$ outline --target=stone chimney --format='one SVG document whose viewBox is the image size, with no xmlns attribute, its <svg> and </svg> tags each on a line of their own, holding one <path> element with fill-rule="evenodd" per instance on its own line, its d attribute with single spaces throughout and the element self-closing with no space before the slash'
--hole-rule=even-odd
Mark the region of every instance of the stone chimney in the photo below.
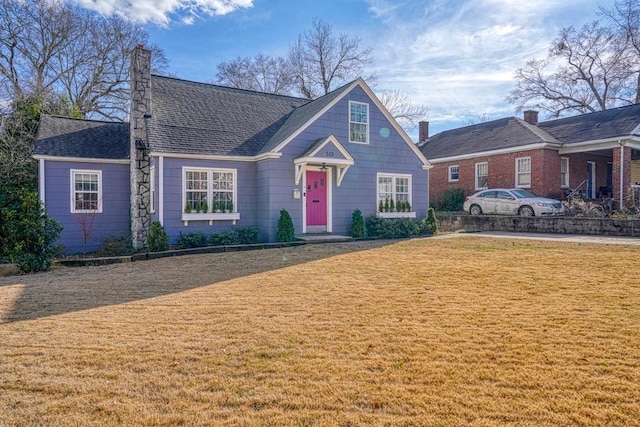
<svg viewBox="0 0 640 427">
<path fill-rule="evenodd" d="M 526 122 L 537 126 L 538 124 L 538 111 L 531 110 L 528 110 L 524 111 L 524 119 Z"/>
<path fill-rule="evenodd" d="M 429 122 L 427 121 L 420 121 L 419 124 L 419 139 L 418 143 L 420 144 L 424 142 L 425 140 L 429 138 Z"/>
<path fill-rule="evenodd" d="M 150 194 L 150 164 L 148 140 L 146 125 L 146 120 L 150 117 L 151 111 L 151 52 L 145 49 L 143 45 L 138 45 L 131 54 L 130 81 L 131 110 L 130 115 L 130 174 L 131 196 L 130 200 L 131 218 L 131 234 L 133 247 L 137 249 L 145 247 L 151 217 Z"/>
</svg>

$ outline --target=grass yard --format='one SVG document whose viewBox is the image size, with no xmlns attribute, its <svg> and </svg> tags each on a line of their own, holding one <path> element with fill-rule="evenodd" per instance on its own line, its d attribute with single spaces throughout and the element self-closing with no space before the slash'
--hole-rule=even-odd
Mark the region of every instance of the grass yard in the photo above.
<svg viewBox="0 0 640 427">
<path fill-rule="evenodd" d="M 431 238 L 394 242 L 367 242 L 315 245 L 250 252 L 202 255 L 99 267 L 65 268 L 31 276 L 0 278 L 0 426 L 207 425 L 251 426 L 372 425 L 410 426 L 499 425 L 564 426 L 640 426 L 640 246 L 581 244 L 468 236 L 448 239 Z"/>
</svg>

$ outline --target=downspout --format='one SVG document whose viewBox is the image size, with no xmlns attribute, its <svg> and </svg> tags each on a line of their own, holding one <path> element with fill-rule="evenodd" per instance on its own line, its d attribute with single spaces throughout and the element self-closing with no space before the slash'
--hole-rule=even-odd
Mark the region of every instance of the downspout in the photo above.
<svg viewBox="0 0 640 427">
<path fill-rule="evenodd" d="M 624 209 L 624 186 L 623 182 L 624 176 L 624 148 L 625 142 L 618 140 L 618 144 L 620 145 L 620 168 L 619 201 L 619 205 L 620 209 Z"/>
</svg>

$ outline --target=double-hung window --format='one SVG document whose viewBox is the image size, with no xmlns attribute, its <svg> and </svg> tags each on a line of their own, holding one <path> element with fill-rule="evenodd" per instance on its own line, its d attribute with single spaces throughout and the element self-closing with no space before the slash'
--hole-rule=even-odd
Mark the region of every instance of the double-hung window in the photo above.
<svg viewBox="0 0 640 427">
<path fill-rule="evenodd" d="M 237 171 L 233 169 L 207 168 L 183 167 L 183 221 L 196 220 L 236 220 L 240 218 L 237 212 L 237 194 L 236 189 Z"/>
<path fill-rule="evenodd" d="M 350 101 L 349 104 L 349 142 L 360 143 L 366 144 L 369 142 L 368 137 L 368 124 L 369 116 L 368 112 L 369 108 L 368 104 Z"/>
<path fill-rule="evenodd" d="M 488 188 L 488 162 L 483 162 L 481 163 L 475 163 L 475 190 L 481 190 Z"/>
<path fill-rule="evenodd" d="M 459 165 L 453 165 L 448 167 L 448 181 L 451 182 L 458 182 L 459 180 Z"/>
<path fill-rule="evenodd" d="M 569 187 L 569 158 L 567 157 L 561 157 L 560 162 L 561 160 L 561 165 L 560 163 L 561 168 L 560 173 L 561 187 Z"/>
<path fill-rule="evenodd" d="M 516 187 L 530 188 L 531 184 L 531 157 L 524 157 L 515 159 L 516 165 Z"/>
<path fill-rule="evenodd" d="M 411 199 L 412 188 L 411 175 L 397 174 L 386 174 L 380 173 L 377 175 L 378 201 L 378 211 L 382 213 L 391 212 L 404 213 L 408 215 L 412 210 Z"/>
<path fill-rule="evenodd" d="M 99 170 L 75 170 L 71 169 L 71 213 L 102 213 L 102 172 Z"/>
</svg>

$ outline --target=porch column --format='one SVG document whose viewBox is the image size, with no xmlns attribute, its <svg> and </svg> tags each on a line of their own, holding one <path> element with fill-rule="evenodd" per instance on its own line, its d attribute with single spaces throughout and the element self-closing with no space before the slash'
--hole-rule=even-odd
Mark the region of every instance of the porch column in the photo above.
<svg viewBox="0 0 640 427">
<path fill-rule="evenodd" d="M 612 180 L 612 192 L 613 199 L 617 201 L 620 209 L 625 207 L 624 199 L 628 197 L 631 183 L 631 147 L 626 146 L 625 142 L 620 142 L 620 146 L 613 149 Z"/>
</svg>

